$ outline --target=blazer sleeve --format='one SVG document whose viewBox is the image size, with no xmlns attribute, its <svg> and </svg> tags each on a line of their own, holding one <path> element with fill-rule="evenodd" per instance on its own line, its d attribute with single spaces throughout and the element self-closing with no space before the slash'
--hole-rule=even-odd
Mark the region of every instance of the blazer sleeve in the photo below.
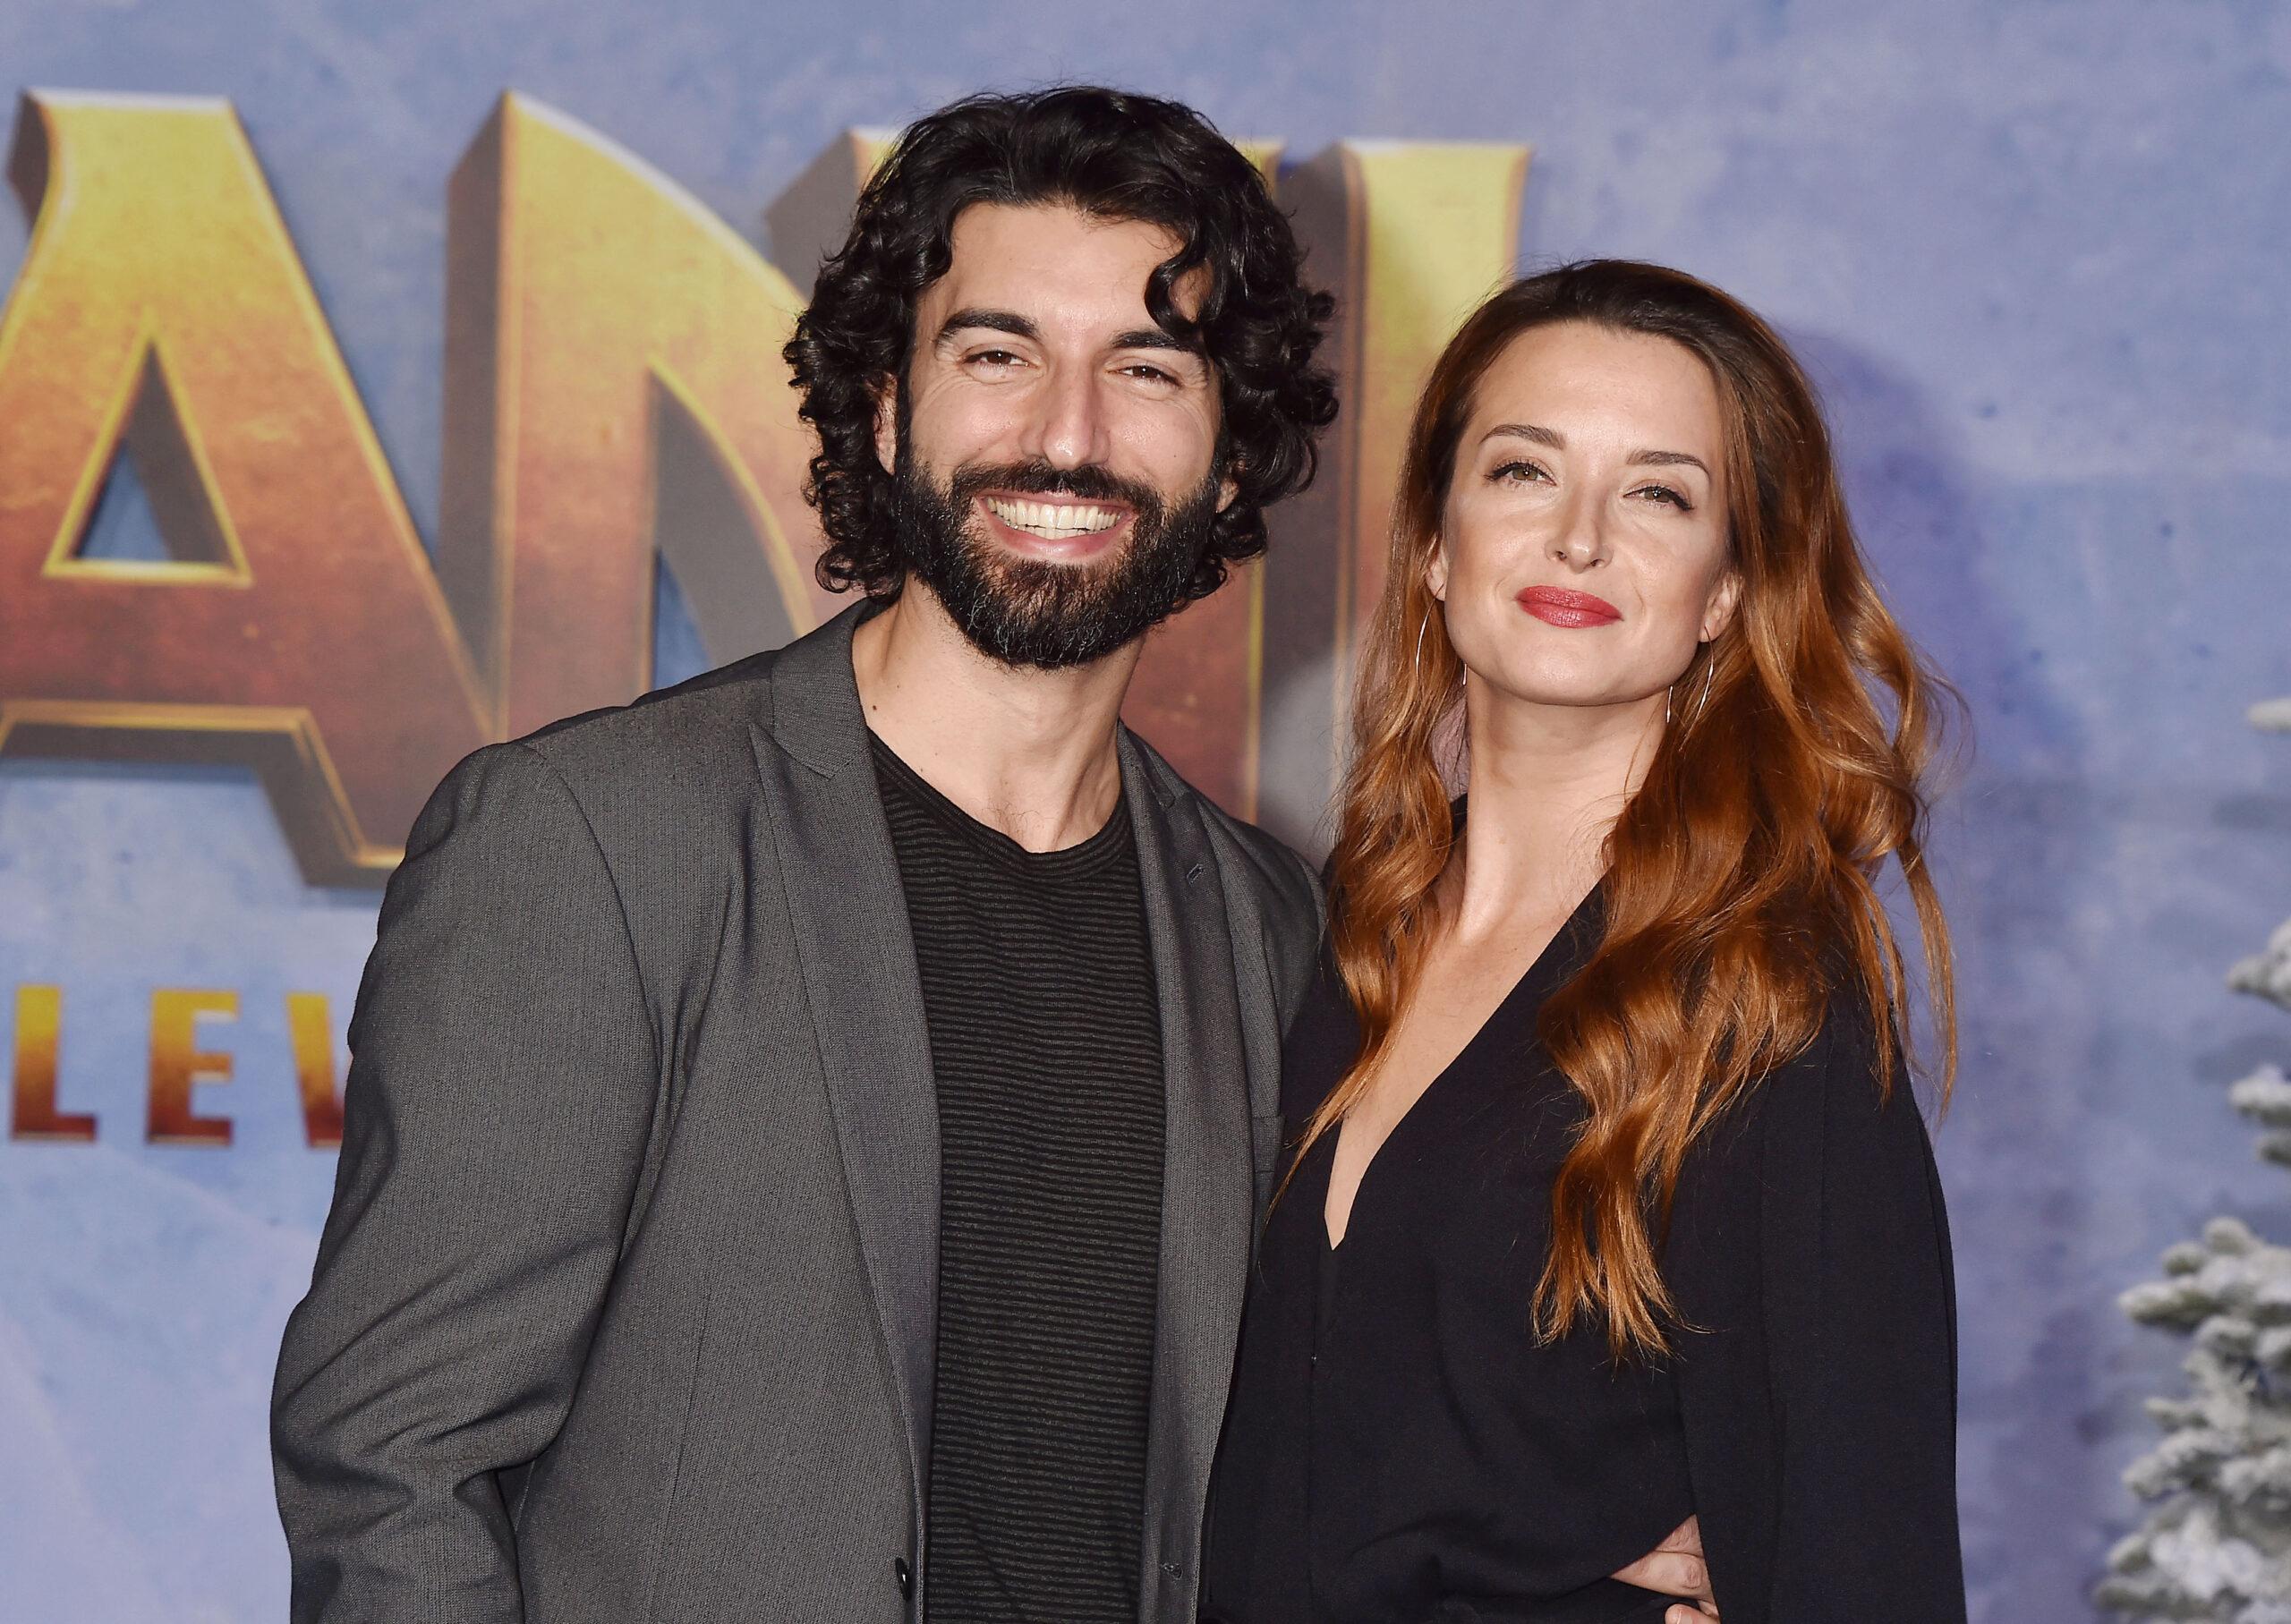
<svg viewBox="0 0 2291 1624">
<path fill-rule="evenodd" d="M 1682 1339 L 1677 1371 L 1695 1501 L 1720 1612 L 1730 1624 L 1948 1624 L 1966 1618 L 1955 1489 L 1955 1339 L 1953 1274 L 1945 1206 L 1927 1133 L 1905 1077 L 1880 1092 L 1869 1021 L 1857 1010 L 1836 1008 L 1806 1053 L 1767 1077 L 1733 1121 L 1722 1122 L 1681 1182 L 1665 1263 L 1692 1331 Z"/>
<path fill-rule="evenodd" d="M 566 1414 L 623 1236 L 654 1107 L 655 1048 L 626 918 L 605 859 L 569 788 L 528 745 L 481 750 L 454 770 L 425 807 L 388 888 L 353 1018 L 341 1161 L 309 1293 L 288 1322 L 273 1390 L 272 1437 L 277 1492 L 292 1558 L 292 1617 L 298 1622 L 522 1620 L 510 1483 L 551 1441 Z"/>
</svg>

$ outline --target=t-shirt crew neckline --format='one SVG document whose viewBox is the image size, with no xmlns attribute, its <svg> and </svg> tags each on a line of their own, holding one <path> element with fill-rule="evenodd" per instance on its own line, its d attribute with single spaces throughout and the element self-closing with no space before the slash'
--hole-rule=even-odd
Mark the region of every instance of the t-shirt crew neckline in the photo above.
<svg viewBox="0 0 2291 1624">
<path fill-rule="evenodd" d="M 1122 860 L 1133 845 L 1133 833 L 1128 812 L 1126 788 L 1106 821 L 1096 832 L 1073 846 L 1042 853 L 1031 851 L 1004 833 L 980 821 L 940 791 L 893 751 L 873 729 L 867 730 L 870 748 L 876 763 L 940 823 L 986 856 L 1016 871 L 1037 876 L 1083 876 Z"/>
</svg>

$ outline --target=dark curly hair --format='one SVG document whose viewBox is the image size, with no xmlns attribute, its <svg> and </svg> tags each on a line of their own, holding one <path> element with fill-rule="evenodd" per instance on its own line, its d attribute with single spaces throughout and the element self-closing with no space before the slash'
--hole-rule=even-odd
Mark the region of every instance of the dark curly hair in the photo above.
<svg viewBox="0 0 2291 1624">
<path fill-rule="evenodd" d="M 1334 301 L 1302 282 L 1302 251 L 1253 166 L 1197 113 L 1175 102 L 1094 86 L 1069 86 L 1021 94 L 983 94 L 962 99 L 908 126 L 860 196 L 848 240 L 822 265 L 813 299 L 784 351 L 802 400 L 800 414 L 820 435 L 805 495 L 819 512 L 829 543 L 815 566 L 823 587 L 897 596 L 907 567 L 894 516 L 894 488 L 875 451 L 876 408 L 882 383 L 903 378 L 912 349 L 915 312 L 922 293 L 950 268 L 954 222 L 972 204 L 1065 204 L 1096 217 L 1158 225 L 1183 244 L 1148 280 L 1146 310 L 1160 327 L 1205 354 L 1220 383 L 1224 473 L 1237 489 L 1179 603 L 1214 592 L 1232 564 L 1259 555 L 1265 547 L 1265 507 L 1308 484 L 1316 466 L 1316 435 L 1335 417 L 1333 379 L 1312 361 Z M 1210 281 L 1196 319 L 1180 316 L 1171 293 L 1182 277 L 1205 266 Z"/>
</svg>

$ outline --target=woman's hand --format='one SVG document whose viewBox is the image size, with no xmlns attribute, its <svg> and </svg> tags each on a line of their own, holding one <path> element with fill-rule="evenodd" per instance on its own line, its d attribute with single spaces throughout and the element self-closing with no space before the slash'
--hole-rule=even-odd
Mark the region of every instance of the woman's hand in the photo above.
<svg viewBox="0 0 2291 1624">
<path fill-rule="evenodd" d="M 1687 1603 L 1668 1609 L 1665 1624 L 1699 1624 L 1719 1616 L 1710 1586 L 1707 1564 L 1704 1560 L 1698 1518 L 1691 1516 L 1652 1552 L 1614 1574 L 1613 1578 L 1659 1594 L 1687 1598 Z"/>
</svg>

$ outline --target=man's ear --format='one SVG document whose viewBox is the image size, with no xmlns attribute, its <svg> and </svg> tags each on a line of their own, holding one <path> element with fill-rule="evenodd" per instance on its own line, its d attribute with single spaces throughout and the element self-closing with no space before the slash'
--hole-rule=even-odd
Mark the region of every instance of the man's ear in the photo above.
<svg viewBox="0 0 2291 1624">
<path fill-rule="evenodd" d="M 1217 512 L 1222 514 L 1228 510 L 1237 497 L 1239 489 L 1237 480 L 1229 475 L 1221 480 Z"/>
<path fill-rule="evenodd" d="M 887 375 L 879 381 L 874 390 L 874 446 L 879 462 L 886 474 L 895 472 L 899 426 L 897 417 L 899 391 L 896 379 Z"/>
<path fill-rule="evenodd" d="M 1731 625 L 1738 609 L 1743 585 L 1743 577 L 1738 569 L 1729 566 L 1716 584 L 1707 605 L 1700 629 L 1700 642 L 1708 643 L 1724 633 Z"/>
</svg>

